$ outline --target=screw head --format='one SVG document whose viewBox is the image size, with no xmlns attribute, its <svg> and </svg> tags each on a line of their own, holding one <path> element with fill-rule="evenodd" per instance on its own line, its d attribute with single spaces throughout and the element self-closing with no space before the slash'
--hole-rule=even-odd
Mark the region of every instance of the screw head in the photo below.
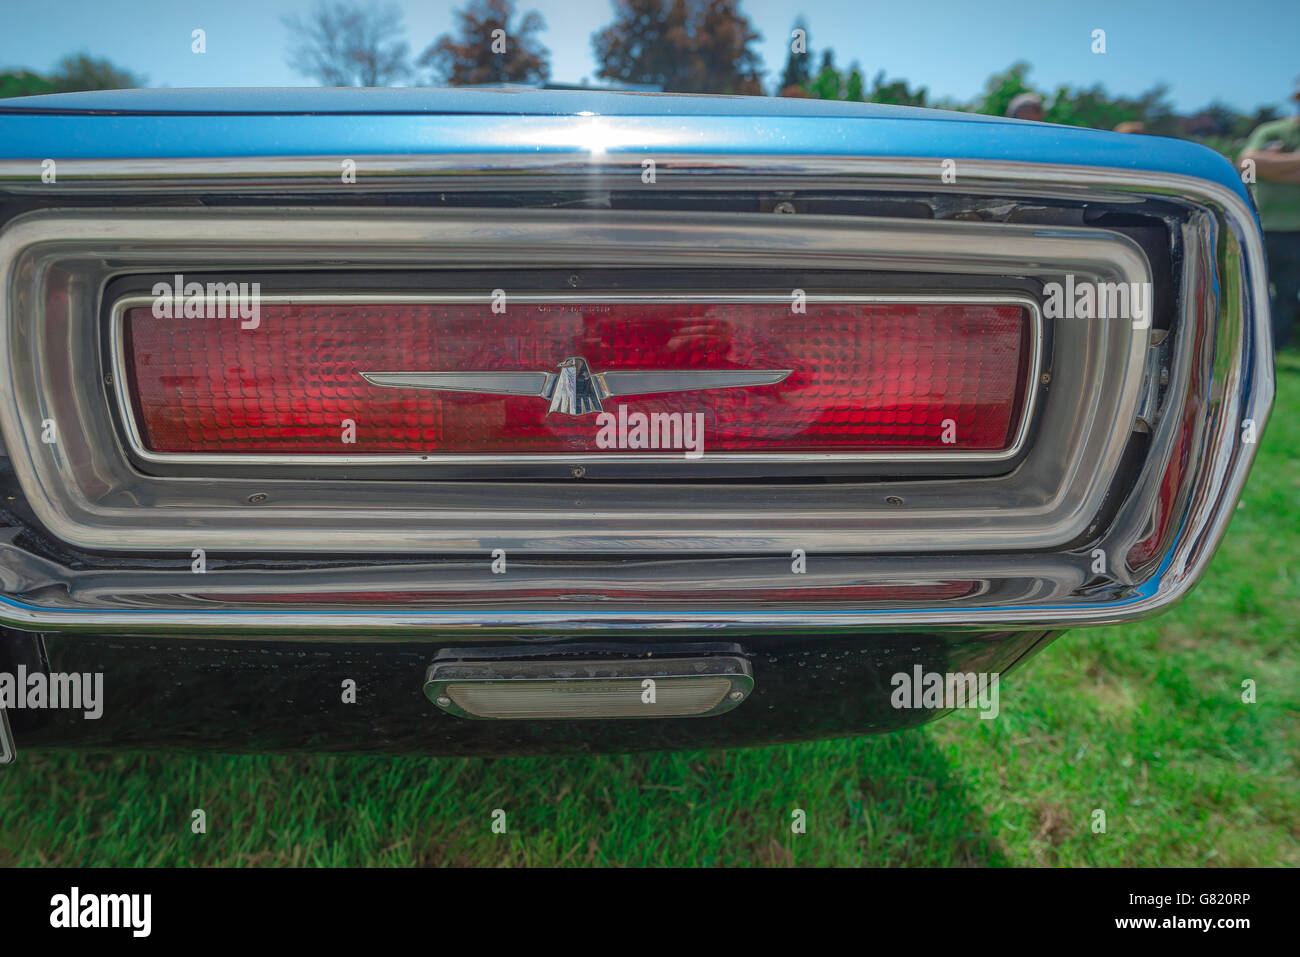
<svg viewBox="0 0 1300 957">
<path fill-rule="evenodd" d="M 266 501 L 269 496 L 265 493 L 254 493 L 248 497 L 248 501 L 252 504 L 259 504 Z"/>
<path fill-rule="evenodd" d="M 796 209 L 793 203 L 789 202 L 779 202 L 774 205 L 772 211 L 777 214 L 796 214 Z"/>
<path fill-rule="evenodd" d="M 734 690 L 729 693 L 728 697 L 733 701 L 737 701 L 741 700 L 744 696 L 744 692 L 740 690 Z"/>
<path fill-rule="evenodd" d="M 439 707 L 446 708 L 450 706 L 451 702 L 449 698 L 445 696 L 439 696 L 435 698 L 435 702 Z"/>
<path fill-rule="evenodd" d="M 572 476 L 576 479 L 580 479 L 586 476 L 586 469 L 582 466 L 576 466 L 571 469 Z"/>
<path fill-rule="evenodd" d="M 904 501 L 901 497 L 892 495 L 885 498 L 886 503 L 892 506 L 900 506 L 904 504 Z"/>
</svg>

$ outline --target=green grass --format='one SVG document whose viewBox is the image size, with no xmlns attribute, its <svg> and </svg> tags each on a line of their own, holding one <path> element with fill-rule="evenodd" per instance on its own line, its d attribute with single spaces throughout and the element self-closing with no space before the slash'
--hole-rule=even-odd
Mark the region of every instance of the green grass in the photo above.
<svg viewBox="0 0 1300 957">
<path fill-rule="evenodd" d="M 965 711 L 928 726 L 892 735 L 730 751 L 627 756 L 477 760 L 20 753 L 17 765 L 0 772 L 0 865 L 344 865 L 534 864 L 701 865 L 1300 865 L 1300 666 L 1300 356 L 1293 350 L 1280 358 L 1277 404 L 1242 503 L 1205 580 L 1181 606 L 1159 618 L 1129 626 L 1070 632 L 1003 683 L 1001 719 L 986 722 Z M 191 834 L 190 811 L 199 806 L 208 814 L 208 833 Z M 788 825 L 795 807 L 807 811 L 807 833 L 795 836 Z M 1241 703 L 1241 683 L 1257 682 L 1258 703 Z M 506 810 L 508 833 L 493 834 L 491 813 Z M 1090 829 L 1094 808 L 1106 813 L 1106 833 Z"/>
</svg>

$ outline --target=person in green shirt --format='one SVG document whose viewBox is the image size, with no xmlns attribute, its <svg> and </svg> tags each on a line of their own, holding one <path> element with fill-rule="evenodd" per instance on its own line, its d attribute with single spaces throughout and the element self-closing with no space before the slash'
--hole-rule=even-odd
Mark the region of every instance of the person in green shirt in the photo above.
<svg viewBox="0 0 1300 957">
<path fill-rule="evenodd" d="M 1295 323 L 1300 297 L 1300 112 L 1295 117 L 1281 119 L 1262 124 L 1250 134 L 1240 158 L 1254 163 L 1256 181 L 1254 193 L 1264 235 L 1270 282 L 1272 326 L 1275 349 L 1281 349 L 1288 341 Z M 1292 98 L 1300 108 L 1300 78 Z"/>
</svg>

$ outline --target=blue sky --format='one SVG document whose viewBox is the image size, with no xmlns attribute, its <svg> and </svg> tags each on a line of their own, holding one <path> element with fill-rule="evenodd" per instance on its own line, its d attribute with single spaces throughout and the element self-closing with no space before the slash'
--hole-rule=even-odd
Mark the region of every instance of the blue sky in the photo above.
<svg viewBox="0 0 1300 957">
<path fill-rule="evenodd" d="M 1269 103 L 1283 107 L 1300 68 L 1300 0 L 1090 0 L 1070 3 L 1063 0 L 742 0 L 742 6 L 764 37 L 760 46 L 771 87 L 784 64 L 790 28 L 799 12 L 807 17 L 813 50 L 832 45 L 841 68 L 857 59 L 868 78 L 880 69 L 929 88 L 933 96 L 970 100 L 980 92 L 988 75 L 1021 58 L 1034 64 L 1030 79 L 1038 88 L 1102 83 L 1113 93 L 1137 94 L 1160 81 L 1168 83 L 1175 106 L 1187 112 L 1217 99 L 1242 110 Z M 309 0 L 0 0 L 0 68 L 50 69 L 64 53 L 87 51 L 145 75 L 154 86 L 275 86 L 310 85 L 287 66 L 284 53 L 291 40 L 280 17 L 309 10 Z M 613 19 L 610 0 L 518 0 L 518 8 L 540 10 L 548 23 L 543 39 L 551 51 L 553 79 L 573 82 L 595 74 L 590 35 Z M 417 52 L 451 27 L 458 4 L 431 0 L 401 0 L 410 43 Z M 207 30 L 207 54 L 191 53 L 190 32 L 197 26 Z M 1090 53 L 1091 31 L 1106 30 L 1107 53 Z"/>
</svg>

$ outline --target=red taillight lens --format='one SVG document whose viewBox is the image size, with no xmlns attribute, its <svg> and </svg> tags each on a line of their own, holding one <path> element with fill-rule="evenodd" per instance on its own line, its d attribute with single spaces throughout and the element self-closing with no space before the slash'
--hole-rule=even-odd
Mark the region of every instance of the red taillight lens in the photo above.
<svg viewBox="0 0 1300 957">
<path fill-rule="evenodd" d="M 139 441 L 148 453 L 477 454 L 600 453 L 597 417 L 571 405 L 556 412 L 546 396 L 486 392 L 499 381 L 565 388 L 561 362 L 582 359 L 592 378 L 632 371 L 666 373 L 676 389 L 697 381 L 677 374 L 707 375 L 705 388 L 634 393 L 625 388 L 661 387 L 665 380 L 622 376 L 625 393 L 602 400 L 607 413 L 701 413 L 706 452 L 999 452 L 1011 448 L 1024 414 L 1033 343 L 1031 314 L 1021 305 L 978 303 L 808 303 L 804 313 L 793 313 L 788 303 L 518 304 L 497 315 L 488 304 L 264 304 L 256 329 L 229 318 L 155 318 L 147 305 L 124 311 L 123 358 Z M 467 380 L 472 392 L 375 384 L 362 373 L 491 373 Z M 715 374 L 727 370 L 787 373 L 777 381 L 720 387 Z"/>
</svg>

